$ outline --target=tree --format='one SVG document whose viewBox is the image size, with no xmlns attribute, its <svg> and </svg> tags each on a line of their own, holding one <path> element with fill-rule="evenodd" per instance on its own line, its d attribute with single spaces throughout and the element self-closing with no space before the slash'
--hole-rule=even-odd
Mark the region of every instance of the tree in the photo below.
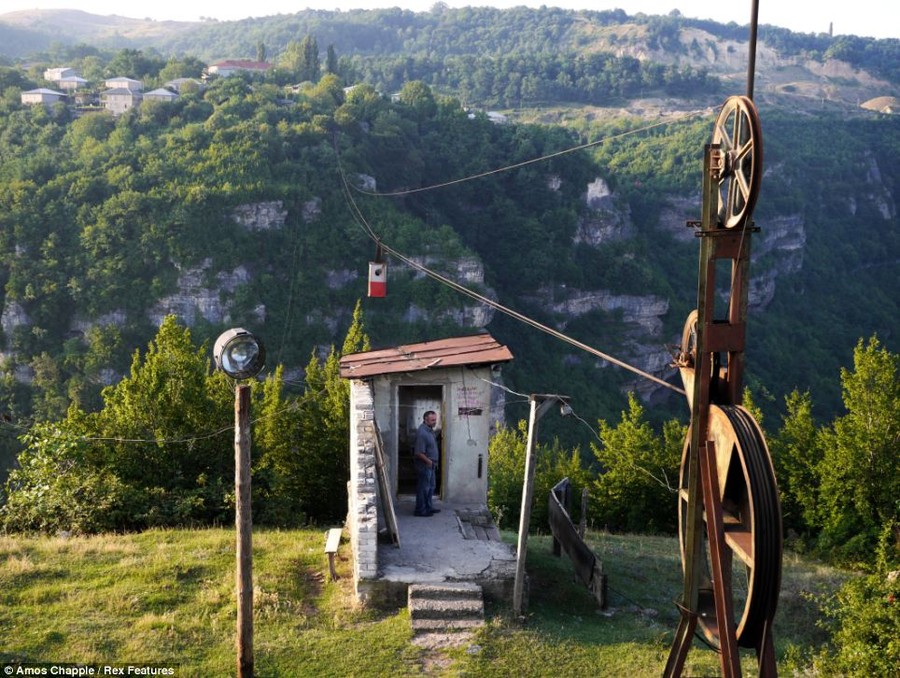
<svg viewBox="0 0 900 678">
<path fill-rule="evenodd" d="M 824 615 L 820 625 L 832 632 L 831 643 L 817 653 L 814 664 L 815 674 L 866 678 L 894 676 L 900 663 L 900 648 L 897 631 L 900 626 L 900 578 L 896 575 L 900 562 L 896 545 L 896 524 L 889 524 L 883 529 L 875 552 L 875 568 L 872 574 L 851 577 L 833 596 L 826 599 L 822 609 Z"/>
<path fill-rule="evenodd" d="M 230 472 L 230 455 L 222 441 L 196 439 L 197 434 L 208 431 L 210 422 L 228 422 L 230 410 L 222 376 L 210 375 L 210 361 L 207 347 L 194 347 L 189 329 L 179 326 L 174 315 L 165 317 L 156 336 L 143 356 L 137 350 L 133 356 L 130 375 L 103 391 L 104 408 L 99 415 L 100 430 L 110 437 L 147 441 L 139 443 L 114 443 L 114 467 L 123 480 L 146 487 L 176 488 L 192 486 L 201 474 L 225 475 Z"/>
<path fill-rule="evenodd" d="M 156 77 L 166 64 L 163 59 L 155 55 L 148 55 L 140 50 L 130 49 L 121 49 L 106 66 L 106 77 L 128 77 L 138 79 L 146 79 Z"/>
<path fill-rule="evenodd" d="M 308 34 L 300 42 L 292 41 L 288 42 L 280 58 L 280 65 L 285 69 L 293 73 L 298 82 L 306 81 L 317 82 L 320 74 L 319 51 L 316 39 Z"/>
<path fill-rule="evenodd" d="M 259 452 L 254 461 L 252 472 L 253 478 L 252 485 L 254 520 L 260 523 L 287 526 L 304 524 L 307 520 L 300 479 L 304 476 L 304 458 L 299 447 L 300 431 L 298 412 L 305 405 L 305 400 L 289 399 L 285 393 L 282 364 L 278 366 L 254 392 L 261 392 L 255 409 L 258 413 L 253 427 L 252 438 L 254 446 Z"/>
<path fill-rule="evenodd" d="M 818 430 L 812 416 L 812 404 L 809 392 L 801 393 L 795 390 L 785 398 L 786 409 L 781 430 L 769 440 L 780 491 L 784 528 L 808 536 L 818 529 L 817 509 L 819 501 L 819 487 L 817 471 L 822 459 L 822 451 Z"/>
<path fill-rule="evenodd" d="M 664 436 L 660 438 L 644 418 L 644 410 L 636 396 L 630 392 L 628 399 L 629 411 L 622 411 L 620 423 L 614 427 L 602 420 L 598 423 L 601 445 L 592 444 L 591 448 L 600 466 L 600 471 L 592 490 L 592 499 L 597 521 L 613 529 L 636 532 L 674 531 L 676 520 L 675 499 L 674 495 L 685 429 L 675 422 L 666 425 Z"/>
<path fill-rule="evenodd" d="M 327 50 L 325 72 L 337 75 L 339 74 L 339 67 L 338 58 L 333 44 L 329 44 Z"/>
<path fill-rule="evenodd" d="M 301 80 L 309 80 L 315 82 L 319 80 L 320 72 L 319 51 L 316 39 L 310 35 L 306 35 L 301 41 L 300 46 L 302 57 L 302 61 Z"/>
<path fill-rule="evenodd" d="M 820 543 L 823 548 L 833 549 L 842 557 L 871 561 L 878 535 L 886 524 L 899 524 L 900 494 L 900 405 L 900 355 L 892 353 L 883 347 L 875 336 L 865 343 L 860 339 L 854 351 L 854 370 L 841 369 L 843 400 L 847 413 L 822 432 L 822 459 L 818 467 L 820 485 L 819 506 L 822 528 Z"/>
<path fill-rule="evenodd" d="M 357 302 L 349 328 L 340 353 L 333 347 L 323 363 L 314 352 L 305 370 L 306 384 L 303 395 L 299 400 L 290 401 L 283 393 L 282 372 L 279 368 L 263 387 L 262 416 L 256 426 L 255 439 L 263 450 L 258 473 L 265 484 L 258 492 L 268 500 L 266 519 L 282 524 L 301 521 L 323 522 L 339 520 L 346 514 L 347 506 L 346 484 L 349 478 L 349 383 L 340 377 L 340 355 L 369 350 L 370 343 L 364 327 L 361 303 Z"/>
<path fill-rule="evenodd" d="M 399 101 L 413 110 L 416 118 L 421 122 L 429 119 L 433 117 L 437 110 L 437 106 L 432 91 L 426 84 L 421 81 L 416 80 L 405 83 L 399 94 Z"/>
<path fill-rule="evenodd" d="M 118 384 L 104 389 L 102 410 L 87 414 L 72 405 L 62 421 L 37 425 L 22 438 L 25 448 L 19 458 L 21 473 L 11 475 L 7 485 L 9 499 L 3 520 L 10 529 L 68 530 L 89 532 L 112 529 L 138 529 L 158 525 L 174 526 L 225 520 L 229 511 L 227 496 L 233 484 L 232 456 L 226 434 L 231 410 L 231 393 L 223 373 L 210 374 L 206 347 L 195 348 L 188 329 L 179 327 L 173 316 L 167 316 L 144 356 L 135 351 L 130 374 Z M 215 421 L 226 426 L 211 431 Z"/>
<path fill-rule="evenodd" d="M 18 467 L 12 471 L 6 485 L 7 501 L 0 509 L 0 526 L 9 531 L 38 531 L 53 533 L 63 530 L 78 533 L 92 533 L 120 529 L 130 526 L 128 515 L 132 498 L 128 489 L 108 466 L 98 463 L 90 442 L 81 435 L 73 421 L 67 421 L 62 426 L 51 423 L 38 424 L 21 438 L 25 448 L 18 458 Z"/>
<path fill-rule="evenodd" d="M 205 63 L 193 56 L 187 56 L 180 58 L 170 58 L 166 64 L 159 73 L 160 80 L 164 81 L 174 80 L 178 78 L 200 78 L 205 68 Z"/>
<path fill-rule="evenodd" d="M 517 530 L 520 517 L 524 479 L 528 424 L 527 420 L 520 420 L 515 428 L 501 426 L 494 432 L 489 443 L 488 458 L 489 467 L 488 506 L 498 526 Z M 545 531 L 549 529 L 547 502 L 551 489 L 561 480 L 568 477 L 573 486 L 573 496 L 580 497 L 581 490 L 590 484 L 590 473 L 582 466 L 580 449 L 565 450 L 555 438 L 551 444 L 535 444 L 534 503 L 530 517 L 529 531 Z M 573 520 L 580 520 L 580 506 L 573 506 Z"/>
</svg>

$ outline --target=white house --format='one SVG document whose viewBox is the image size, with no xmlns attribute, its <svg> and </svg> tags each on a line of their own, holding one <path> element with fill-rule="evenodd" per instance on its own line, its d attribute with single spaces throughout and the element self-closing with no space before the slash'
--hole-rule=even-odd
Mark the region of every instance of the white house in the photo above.
<svg viewBox="0 0 900 678">
<path fill-rule="evenodd" d="M 60 79 L 77 75 L 75 69 L 68 67 L 58 67 L 54 68 L 45 69 L 43 76 L 48 82 L 58 82 Z"/>
<path fill-rule="evenodd" d="M 178 94 L 168 89 L 163 88 L 159 88 L 143 94 L 143 100 L 148 101 L 152 100 L 157 101 L 164 101 L 171 102 L 178 98 Z"/>
<path fill-rule="evenodd" d="M 143 85 L 141 81 L 126 77 L 116 77 L 105 81 L 105 86 L 110 89 L 125 88 L 137 92 L 142 91 Z"/>
<path fill-rule="evenodd" d="M 227 77 L 236 73 L 242 72 L 264 74 L 272 67 L 271 63 L 248 60 L 227 60 L 210 65 L 207 69 L 208 75 L 217 75 L 223 77 Z"/>
<path fill-rule="evenodd" d="M 32 90 L 21 92 L 21 103 L 27 105 L 43 104 L 48 105 L 61 101 L 66 97 L 65 93 L 45 88 L 40 88 Z"/>
</svg>

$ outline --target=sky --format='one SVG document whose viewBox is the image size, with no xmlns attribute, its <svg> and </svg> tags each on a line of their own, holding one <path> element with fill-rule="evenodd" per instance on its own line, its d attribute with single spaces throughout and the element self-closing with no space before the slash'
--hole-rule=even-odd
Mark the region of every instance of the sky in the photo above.
<svg viewBox="0 0 900 678">
<path fill-rule="evenodd" d="M 434 0 L 253 0 L 247 2 L 216 0 L 133 0 L 126 2 L 119 0 L 0 0 L 0 13 L 29 9 L 78 9 L 100 15 L 114 15 L 161 20 L 198 21 L 201 17 L 229 20 L 293 13 L 306 9 L 350 10 L 397 6 L 415 11 L 426 11 L 434 4 Z M 828 32 L 831 23 L 835 35 L 846 34 L 879 38 L 900 38 L 900 8 L 895 0 L 759 0 L 759 21 L 804 33 Z M 557 6 L 573 9 L 607 10 L 621 8 L 631 15 L 641 12 L 648 14 L 667 14 L 676 8 L 685 16 L 746 25 L 750 22 L 751 0 L 445 0 L 448 6 Z"/>
</svg>

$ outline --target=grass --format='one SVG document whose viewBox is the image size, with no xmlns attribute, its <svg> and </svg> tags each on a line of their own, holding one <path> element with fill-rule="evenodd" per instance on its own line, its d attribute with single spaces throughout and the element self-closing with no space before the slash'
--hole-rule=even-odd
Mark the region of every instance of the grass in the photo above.
<svg viewBox="0 0 900 678">
<path fill-rule="evenodd" d="M 413 647 L 407 610 L 374 611 L 354 605 L 348 546 L 338 553 L 338 582 L 327 582 L 322 530 L 258 530 L 254 535 L 254 660 L 258 676 L 583 676 L 659 676 L 666 661 L 678 617 L 673 602 L 682 585 L 675 539 L 591 533 L 589 541 L 609 574 L 610 608 L 603 612 L 573 576 L 570 562 L 551 556 L 549 537 L 535 536 L 529 539 L 530 605 L 525 623 L 514 622 L 507 606 L 488 606 L 488 624 L 474 644 L 438 655 Z M 235 674 L 235 536 L 229 529 L 161 531 L 91 537 L 0 536 L 0 662 L 178 663 L 178 676 L 225 676 Z M 786 556 L 784 590 L 775 627 L 778 661 L 794 650 L 807 651 L 824 641 L 815 628 L 816 609 L 801 592 L 835 588 L 840 578 L 836 572 L 793 556 Z M 698 645 L 689 653 L 685 676 L 719 674 L 718 656 Z M 752 654 L 744 657 L 745 672 L 755 674 Z"/>
</svg>

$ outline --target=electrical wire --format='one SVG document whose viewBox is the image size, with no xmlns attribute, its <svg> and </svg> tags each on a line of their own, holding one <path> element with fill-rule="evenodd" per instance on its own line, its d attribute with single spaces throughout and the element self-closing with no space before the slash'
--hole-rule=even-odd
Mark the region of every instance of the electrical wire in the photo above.
<svg viewBox="0 0 900 678">
<path fill-rule="evenodd" d="M 348 207 L 356 222 L 370 238 L 386 252 L 407 265 L 455 291 L 505 314 L 521 322 L 608 362 L 643 377 L 677 393 L 685 395 L 684 390 L 664 380 L 577 340 L 474 291 L 419 263 L 383 242 L 365 218 L 352 196 L 351 187 L 340 161 L 340 155 L 335 148 L 345 196 L 348 202 Z"/>
<path fill-rule="evenodd" d="M 648 131 L 674 121 L 665 120 L 539 157 L 439 184 L 402 191 L 382 193 L 364 190 L 349 183 L 340 161 L 340 155 L 335 138 L 335 150 L 342 183 L 342 190 L 354 220 L 374 242 L 386 252 L 414 269 L 462 294 L 593 355 L 683 395 L 683 390 L 653 375 L 628 364 L 570 337 L 455 282 L 417 262 L 391 247 L 385 245 L 366 219 L 353 198 L 351 189 L 365 195 L 377 197 L 395 197 L 438 189 L 478 179 L 519 168 L 597 146 L 613 140 Z M 208 433 L 182 438 L 158 438 L 150 439 L 115 437 L 78 437 L 84 441 L 147 444 L 184 444 L 212 438 L 234 430 L 234 425 Z M 6 421 L 0 421 L 0 428 L 22 431 L 30 429 L 33 424 L 27 425 Z M 688 120 L 703 114 L 701 111 L 679 117 L 675 121 Z M 275 416 L 288 409 L 298 407 L 301 403 L 295 403 L 268 416 Z M 295 242 L 292 260 L 296 257 L 299 240 Z M 528 396 L 507 390 L 511 393 L 527 400 Z M 289 294 L 293 296 L 294 282 L 292 278 Z M 284 335 L 278 353 L 284 349 Z M 250 423 L 255 423 L 267 417 L 259 417 Z M 581 418 L 576 416 L 591 429 L 590 425 Z M 290 383 L 304 383 L 297 381 L 284 380 Z"/>
<path fill-rule="evenodd" d="M 284 348 L 291 329 L 293 318 L 293 307 L 295 287 L 298 283 L 297 258 L 301 243 L 299 228 L 297 227 L 291 257 L 291 275 L 288 290 L 288 297 L 287 310 L 285 315 L 280 346 L 277 355 L 277 362 L 281 364 Z"/>
<path fill-rule="evenodd" d="M 191 444 L 216 437 L 234 431 L 235 426 L 231 425 L 206 433 L 195 434 L 191 436 L 176 438 L 131 438 L 115 436 L 73 436 L 74 440 L 85 442 L 104 442 L 126 444 L 153 444 L 162 445 Z M 254 424 L 276 417 L 286 412 L 299 410 L 311 400 L 325 393 L 327 389 L 323 389 L 316 394 L 304 394 L 303 399 L 299 399 L 271 413 L 251 419 L 249 423 Z M 30 430 L 37 422 L 27 426 L 10 422 L 2 422 L 7 427 L 23 431 Z"/>
<path fill-rule="evenodd" d="M 678 493 L 677 489 L 672 487 L 669 481 L 664 469 L 662 469 L 663 480 L 659 479 L 650 471 L 634 463 L 634 460 L 622 458 L 634 469 L 645 474 L 672 493 Z M 585 419 L 578 415 L 571 406 L 571 402 L 567 402 L 570 410 L 569 414 L 590 430 L 594 437 L 603 447 L 607 447 L 595 428 L 590 425 Z M 504 385 L 479 377 L 480 380 L 504 391 L 508 393 L 526 398 L 528 403 L 532 398 L 511 390 Z"/>
<path fill-rule="evenodd" d="M 377 197 L 398 197 L 440 189 L 512 170 L 604 144 L 611 141 L 651 130 L 661 126 L 694 118 L 707 114 L 702 111 L 696 111 L 673 119 L 661 121 L 575 146 L 552 153 L 502 167 L 449 181 L 418 188 L 389 192 L 366 191 L 360 187 L 352 186 L 353 190 L 365 195 Z"/>
</svg>

